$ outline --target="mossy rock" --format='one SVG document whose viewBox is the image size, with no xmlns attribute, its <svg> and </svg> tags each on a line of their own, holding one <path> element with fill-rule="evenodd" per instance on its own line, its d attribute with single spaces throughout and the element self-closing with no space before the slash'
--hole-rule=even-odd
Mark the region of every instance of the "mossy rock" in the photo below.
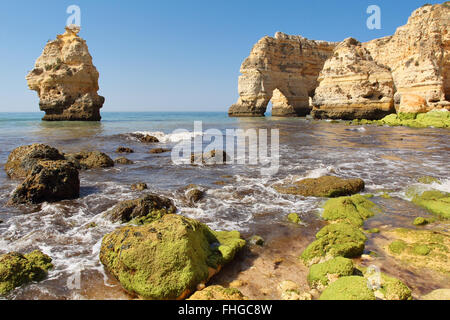
<svg viewBox="0 0 450 320">
<path fill-rule="evenodd" d="M 114 162 L 107 154 L 97 151 L 81 151 L 81 152 L 69 154 L 65 155 L 66 160 L 73 162 L 77 169 L 83 169 L 83 170 L 99 168 L 108 168 L 114 166 Z"/>
<path fill-rule="evenodd" d="M 321 229 L 316 235 L 316 240 L 309 245 L 302 253 L 301 258 L 305 264 L 310 265 L 327 259 L 327 258 L 340 256 L 348 258 L 352 258 L 360 256 L 363 252 L 367 238 L 361 230 L 349 224 L 342 223 L 328 225 Z"/>
<path fill-rule="evenodd" d="M 430 218 L 418 217 L 414 219 L 413 224 L 413 225 L 418 226 L 423 226 L 434 222 L 437 220 L 434 218 Z"/>
<path fill-rule="evenodd" d="M 31 144 L 33 145 L 21 146 L 16 148 L 9 154 L 7 162 L 5 165 L 5 170 L 7 175 L 11 178 L 25 178 L 31 170 L 39 161 L 44 160 L 65 160 L 64 155 L 56 149 L 47 145 L 41 144 Z"/>
<path fill-rule="evenodd" d="M 254 235 L 250 238 L 249 243 L 253 245 L 263 246 L 265 242 L 265 241 L 262 237 L 257 235 Z"/>
<path fill-rule="evenodd" d="M 325 220 L 341 222 L 346 222 L 358 227 L 362 226 L 365 220 L 371 217 L 380 210 L 375 204 L 362 195 L 355 195 L 347 197 L 340 197 L 335 199 L 331 199 L 326 202 L 324 206 L 324 211 L 322 216 Z"/>
<path fill-rule="evenodd" d="M 386 236 L 395 239 L 385 248 L 386 252 L 404 263 L 409 264 L 418 268 L 426 268 L 449 274 L 450 274 L 450 236 L 448 233 L 428 230 L 421 230 L 401 228 L 386 232 Z"/>
<path fill-rule="evenodd" d="M 118 204 L 107 214 L 112 221 L 125 223 L 130 221 L 134 224 L 143 224 L 152 222 L 160 218 L 166 214 L 175 213 L 177 208 L 174 206 L 173 201 L 167 198 L 159 196 L 155 194 L 148 194 L 140 198 L 133 200 L 129 200 L 123 201 Z"/>
<path fill-rule="evenodd" d="M 302 221 L 298 214 L 296 213 L 291 213 L 287 215 L 287 219 L 291 222 L 295 224 L 299 224 L 303 222 Z"/>
<path fill-rule="evenodd" d="M 124 165 L 131 165 L 135 163 L 131 160 L 125 157 L 119 157 L 114 160 L 114 163 Z"/>
<path fill-rule="evenodd" d="M 425 113 L 407 113 L 391 114 L 378 121 L 374 121 L 371 123 L 375 123 L 392 126 L 406 126 L 416 128 L 424 128 L 428 127 L 443 128 L 450 128 L 450 112 L 446 111 L 435 110 Z"/>
<path fill-rule="evenodd" d="M 120 282 L 126 290 L 145 299 L 183 299 L 201 283 L 205 283 L 226 263 L 233 259 L 236 252 L 246 244 L 237 231 L 227 232 L 215 232 L 200 222 L 179 215 L 169 214 L 149 224 L 142 226 L 128 226 L 120 228 L 104 237 L 101 245 L 100 260 L 105 266 Z"/>
<path fill-rule="evenodd" d="M 444 219 L 450 219 L 450 193 L 447 193 L 435 190 L 425 191 L 421 195 L 417 195 L 417 194 L 413 197 L 412 202 L 417 205 L 422 207 L 432 213 Z"/>
<path fill-rule="evenodd" d="M 39 251 L 34 251 L 24 255 L 14 252 L 0 255 L 0 295 L 4 295 L 6 294 L 15 288 L 27 283 L 34 281 L 41 281 L 45 279 L 48 271 L 53 267 L 51 258 Z"/>
<path fill-rule="evenodd" d="M 377 300 L 373 292 L 369 287 L 367 281 L 364 277 L 356 276 L 346 276 L 348 277 L 343 277 L 330 284 L 323 292 L 320 297 L 320 300 Z"/>
<path fill-rule="evenodd" d="M 353 275 L 354 267 L 352 260 L 342 257 L 337 257 L 331 260 L 318 264 L 312 265 L 309 270 L 307 278 L 308 283 L 312 288 L 319 287 L 325 287 L 330 283 L 330 278 L 335 279 L 340 277 Z"/>
<path fill-rule="evenodd" d="M 370 288 L 374 291 L 376 297 L 385 300 L 412 300 L 412 292 L 400 279 L 393 277 L 389 276 L 382 272 L 376 272 L 374 269 L 362 267 L 357 268 L 362 271 L 363 275 L 367 280 Z"/>
<path fill-rule="evenodd" d="M 418 182 L 424 184 L 429 184 L 436 183 L 441 184 L 441 181 L 437 178 L 430 176 L 423 176 L 417 179 Z"/>
<path fill-rule="evenodd" d="M 219 285 L 213 285 L 207 287 L 200 291 L 195 292 L 191 297 L 186 300 L 223 300 L 221 301 L 228 300 L 248 300 L 238 289 L 234 288 L 225 288 Z"/>
<path fill-rule="evenodd" d="M 275 185 L 274 189 L 280 193 L 306 196 L 321 197 L 328 197 L 330 198 L 355 194 L 363 190 L 365 186 L 363 179 L 346 179 L 333 176 L 323 176 L 319 178 L 309 178 L 294 182 L 292 185 Z"/>
</svg>

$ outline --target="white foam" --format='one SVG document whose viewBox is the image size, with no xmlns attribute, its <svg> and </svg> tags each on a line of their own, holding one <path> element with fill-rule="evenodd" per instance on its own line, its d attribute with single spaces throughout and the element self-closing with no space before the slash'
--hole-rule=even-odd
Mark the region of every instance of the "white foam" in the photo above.
<svg viewBox="0 0 450 320">
<path fill-rule="evenodd" d="M 150 135 L 156 137 L 159 141 L 163 143 L 172 142 L 172 143 L 179 142 L 185 140 L 189 140 L 197 136 L 201 136 L 204 134 L 201 132 L 183 132 L 166 134 L 166 133 L 159 131 L 154 132 L 148 131 L 137 131 L 132 133 L 135 134 Z"/>
</svg>

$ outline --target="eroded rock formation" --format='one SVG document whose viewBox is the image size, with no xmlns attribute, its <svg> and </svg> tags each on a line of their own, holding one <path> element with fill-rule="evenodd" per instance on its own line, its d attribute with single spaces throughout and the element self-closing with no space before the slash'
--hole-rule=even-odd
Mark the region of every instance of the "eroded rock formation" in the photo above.
<svg viewBox="0 0 450 320">
<path fill-rule="evenodd" d="M 308 114 L 311 110 L 309 99 L 314 94 L 314 90 L 317 86 L 317 78 L 327 58 L 331 56 L 335 43 L 309 40 L 300 36 L 292 36 L 277 32 L 274 37 L 264 37 L 254 46 L 249 57 L 243 63 L 240 70 L 242 74 L 239 79 L 239 101 L 229 109 L 229 116 L 263 116 L 269 102 L 273 97 L 272 114 L 279 116 L 300 116 Z"/>
<path fill-rule="evenodd" d="M 450 34 L 449 30 L 450 20 L 450 1 L 442 4 L 432 5 L 426 5 L 414 11 L 409 19 L 407 24 L 397 29 L 396 33 L 392 36 L 374 40 L 364 44 L 376 62 L 386 66 L 391 70 L 396 89 L 396 100 L 399 112 L 425 112 L 435 109 L 445 108 L 450 109 L 450 65 Z"/>
<path fill-rule="evenodd" d="M 394 83 L 390 71 L 386 68 L 376 63 L 372 58 L 368 50 L 363 47 L 360 42 L 352 38 L 348 38 L 339 44 L 334 51 L 333 56 L 327 60 L 319 77 L 320 85 L 316 90 L 313 100 L 314 107 L 312 113 L 315 118 L 321 118 L 344 119 L 348 120 L 355 119 L 369 119 L 373 120 L 380 119 L 389 114 L 395 112 L 394 105 Z"/>
<path fill-rule="evenodd" d="M 99 89 L 98 82 L 99 74 L 92 62 L 92 58 L 89 52 L 85 41 L 78 36 L 79 27 L 73 26 L 69 26 L 63 35 L 58 35 L 56 40 L 49 41 L 45 47 L 42 54 L 37 60 L 34 68 L 26 77 L 28 85 L 31 90 L 37 91 L 40 101 L 40 109 L 46 113 L 43 120 L 77 120 L 98 121 L 101 119 L 99 110 L 103 105 L 105 98 L 96 94 Z"/>
</svg>

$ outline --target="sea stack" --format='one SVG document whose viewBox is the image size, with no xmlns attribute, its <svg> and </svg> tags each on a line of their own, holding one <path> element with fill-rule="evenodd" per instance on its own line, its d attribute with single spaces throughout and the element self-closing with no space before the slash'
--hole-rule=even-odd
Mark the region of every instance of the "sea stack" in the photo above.
<svg viewBox="0 0 450 320">
<path fill-rule="evenodd" d="M 42 54 L 37 60 L 34 68 L 26 77 L 30 89 L 38 92 L 40 109 L 46 113 L 42 120 L 53 121 L 101 121 L 100 111 L 106 98 L 97 95 L 99 73 L 94 65 L 85 40 L 79 37 L 80 27 L 73 25 L 65 27 L 65 33 L 57 36 L 57 40 L 49 41 L 45 47 Z"/>
</svg>

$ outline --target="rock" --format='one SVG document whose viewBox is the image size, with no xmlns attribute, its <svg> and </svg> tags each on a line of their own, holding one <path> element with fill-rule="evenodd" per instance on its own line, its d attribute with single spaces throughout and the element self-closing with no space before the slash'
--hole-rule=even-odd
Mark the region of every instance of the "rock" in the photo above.
<svg viewBox="0 0 450 320">
<path fill-rule="evenodd" d="M 55 161 L 43 160 L 35 164 L 29 172 L 22 184 L 17 187 L 10 200 L 9 204 L 22 204 L 31 203 L 36 204 L 44 202 L 54 202 L 62 200 L 79 198 L 80 184 L 78 169 L 70 162 L 62 160 Z"/>
<path fill-rule="evenodd" d="M 424 184 L 434 184 L 432 183 L 442 184 L 440 180 L 437 178 L 430 176 L 422 176 L 417 179 L 417 182 Z"/>
<path fill-rule="evenodd" d="M 321 119 L 325 118 L 349 120 L 356 119 L 365 119 L 376 120 L 395 112 L 394 103 L 394 83 L 390 71 L 385 67 L 374 61 L 367 49 L 363 47 L 361 43 L 352 38 L 348 38 L 339 44 L 335 49 L 332 56 L 326 61 L 318 79 L 320 83 L 315 92 L 313 103 L 314 107 L 312 111 L 313 117 Z"/>
<path fill-rule="evenodd" d="M 277 32 L 274 37 L 263 37 L 253 48 L 249 56 L 243 63 L 240 70 L 242 74 L 239 78 L 239 100 L 229 110 L 229 116 L 264 116 L 268 104 L 271 99 L 273 104 L 272 115 L 277 116 L 304 116 L 310 113 L 311 108 L 309 100 L 318 84 L 317 79 L 327 58 L 331 56 L 335 43 L 309 40 L 300 36 L 292 36 Z"/>
<path fill-rule="evenodd" d="M 236 252 L 245 245 L 245 241 L 241 239 L 239 232 L 216 232 L 199 222 L 179 215 L 167 214 L 160 219 L 143 226 L 129 226 L 120 228 L 104 237 L 102 243 L 100 253 L 100 260 L 105 266 L 120 282 L 127 291 L 145 299 L 165 300 L 170 299 L 183 299 L 196 289 L 199 284 L 205 283 L 226 263 L 232 260 Z"/>
<path fill-rule="evenodd" d="M 358 269 L 361 269 L 365 278 L 373 291 L 376 297 L 385 300 L 412 300 L 412 293 L 410 289 L 400 280 L 394 277 L 389 276 L 384 273 L 378 271 L 374 269 L 361 267 Z"/>
<path fill-rule="evenodd" d="M 121 146 L 116 149 L 116 153 L 134 153 L 134 150 L 130 148 Z"/>
<path fill-rule="evenodd" d="M 301 258 L 306 265 L 311 265 L 329 259 L 329 258 L 341 256 L 347 258 L 354 258 L 360 256 L 363 252 L 367 238 L 359 229 L 348 224 L 344 223 L 337 223 L 328 225 L 321 229 L 316 235 L 316 240 L 309 245 L 301 254 Z"/>
<path fill-rule="evenodd" d="M 175 213 L 177 209 L 174 205 L 172 200 L 164 197 L 161 197 L 155 194 L 148 194 L 140 198 L 133 200 L 126 200 L 118 203 L 108 214 L 112 221 L 117 222 L 121 222 L 123 223 L 132 221 L 133 223 L 142 224 L 149 223 L 160 218 L 166 214 Z"/>
<path fill-rule="evenodd" d="M 313 288 L 321 287 L 325 287 L 329 284 L 331 279 L 335 280 L 340 277 L 347 276 L 351 276 L 354 270 L 354 266 L 352 260 L 345 258 L 341 257 L 337 257 L 330 260 L 319 264 L 311 265 L 307 278 L 309 285 Z"/>
<path fill-rule="evenodd" d="M 450 301 L 450 289 L 437 289 L 421 297 L 421 300 L 441 300 Z"/>
<path fill-rule="evenodd" d="M 444 231 L 419 230 L 400 228 L 385 233 L 385 235 L 394 240 L 387 246 L 384 249 L 388 254 L 401 261 L 407 264 L 419 268 L 423 268 L 435 270 L 446 274 L 450 273 L 450 265 L 448 262 L 450 258 L 450 235 Z"/>
<path fill-rule="evenodd" d="M 293 184 L 275 185 L 274 189 L 280 193 L 306 196 L 323 197 L 336 197 L 350 195 L 363 191 L 365 186 L 363 179 L 346 179 L 333 176 L 323 176 L 319 178 L 309 178 L 294 182 Z"/>
<path fill-rule="evenodd" d="M 148 187 L 146 183 L 141 182 L 141 183 L 132 184 L 131 187 L 132 190 L 141 191 L 148 189 Z"/>
<path fill-rule="evenodd" d="M 234 288 L 225 288 L 219 285 L 213 285 L 205 288 L 205 289 L 196 292 L 189 298 L 186 300 L 244 300 L 248 300 L 238 289 Z"/>
<path fill-rule="evenodd" d="M 387 67 L 391 70 L 396 90 L 397 101 L 399 101 L 398 112 L 425 112 L 434 109 L 450 108 L 445 100 L 450 101 L 450 53 L 449 49 L 450 43 L 449 23 L 450 7 L 447 3 L 432 5 L 426 5 L 414 11 L 405 26 L 399 27 L 393 36 L 377 39 L 363 44 L 376 62 Z"/>
<path fill-rule="evenodd" d="M 133 161 L 128 159 L 124 157 L 119 157 L 114 160 L 114 163 L 118 164 L 127 165 L 131 165 L 135 163 Z"/>
<path fill-rule="evenodd" d="M 446 219 L 450 219 L 450 193 L 447 193 L 435 190 L 426 191 L 421 194 L 416 194 L 411 201 L 417 205 L 422 207 L 441 218 Z"/>
<path fill-rule="evenodd" d="M 265 242 L 263 238 L 262 237 L 257 235 L 254 235 L 250 238 L 249 243 L 252 245 L 263 246 Z"/>
<path fill-rule="evenodd" d="M 135 133 L 132 135 L 140 141 L 146 143 L 158 143 L 160 142 L 159 139 L 154 136 L 146 134 L 139 133 Z"/>
<path fill-rule="evenodd" d="M 26 77 L 30 89 L 38 92 L 40 109 L 46 113 L 43 120 L 68 120 L 99 121 L 101 118 L 99 109 L 103 106 L 105 99 L 97 94 L 99 73 L 93 64 L 85 41 L 78 36 L 79 28 L 69 26 L 63 35 L 58 35 L 56 40 L 50 41 L 46 44 L 42 54 L 37 60 L 34 68 Z"/>
<path fill-rule="evenodd" d="M 404 126 L 416 128 L 424 128 L 428 127 L 441 128 L 450 128 L 450 112 L 444 110 L 440 111 L 432 111 L 425 113 L 399 113 L 398 115 L 394 114 L 389 115 L 380 120 L 376 121 L 366 121 L 366 124 L 372 124 L 394 126 Z"/>
<path fill-rule="evenodd" d="M 154 154 L 159 154 L 168 152 L 172 151 L 170 149 L 162 148 L 156 148 L 152 149 L 148 152 Z"/>
<path fill-rule="evenodd" d="M 191 158 L 190 160 L 191 164 L 209 164 L 207 165 L 216 164 L 225 164 L 228 158 L 228 157 L 225 151 L 221 150 L 211 150 L 211 151 L 203 153 L 204 154 L 197 154 L 193 153 L 191 154 Z"/>
<path fill-rule="evenodd" d="M 202 200 L 205 194 L 205 192 L 199 188 L 200 187 L 193 185 L 191 185 L 187 187 L 187 191 L 185 193 L 186 198 L 189 202 L 191 205 Z"/>
<path fill-rule="evenodd" d="M 21 146 L 15 149 L 11 152 L 5 165 L 5 170 L 7 174 L 10 178 L 22 178 L 26 177 L 29 172 L 34 165 L 41 160 L 65 160 L 64 155 L 54 148 L 47 145 L 41 144 L 32 144 L 34 145 Z"/>
<path fill-rule="evenodd" d="M 432 223 L 436 220 L 433 218 L 428 218 L 418 217 L 414 219 L 413 224 L 413 225 L 418 226 L 422 226 L 426 225 L 430 223 Z"/>
<path fill-rule="evenodd" d="M 24 255 L 14 252 L 0 255 L 0 296 L 6 294 L 15 288 L 27 283 L 35 281 L 41 281 L 45 279 L 48 271 L 53 267 L 51 258 L 39 251 L 34 251 Z"/>
<path fill-rule="evenodd" d="M 303 222 L 302 221 L 297 213 L 290 213 L 289 215 L 288 213 L 287 219 L 291 222 L 295 224 L 299 224 Z"/>
<path fill-rule="evenodd" d="M 65 156 L 66 160 L 73 162 L 78 169 L 82 169 L 86 170 L 88 169 L 103 168 L 114 167 L 114 162 L 107 154 L 97 151 L 92 151 L 90 152 L 86 151 L 82 151 L 77 153 L 67 154 Z"/>
<path fill-rule="evenodd" d="M 363 277 L 357 276 L 349 276 L 340 278 L 336 281 L 329 285 L 323 292 L 320 297 L 320 300 L 377 300 L 372 290 L 370 290 L 367 284 L 367 280 Z"/>
<path fill-rule="evenodd" d="M 326 220 L 336 222 L 343 222 L 351 224 L 356 227 L 360 227 L 363 226 L 364 221 L 373 216 L 379 209 L 376 205 L 365 197 L 358 194 L 347 197 L 341 197 L 329 200 L 325 203 L 322 217 Z"/>
</svg>

